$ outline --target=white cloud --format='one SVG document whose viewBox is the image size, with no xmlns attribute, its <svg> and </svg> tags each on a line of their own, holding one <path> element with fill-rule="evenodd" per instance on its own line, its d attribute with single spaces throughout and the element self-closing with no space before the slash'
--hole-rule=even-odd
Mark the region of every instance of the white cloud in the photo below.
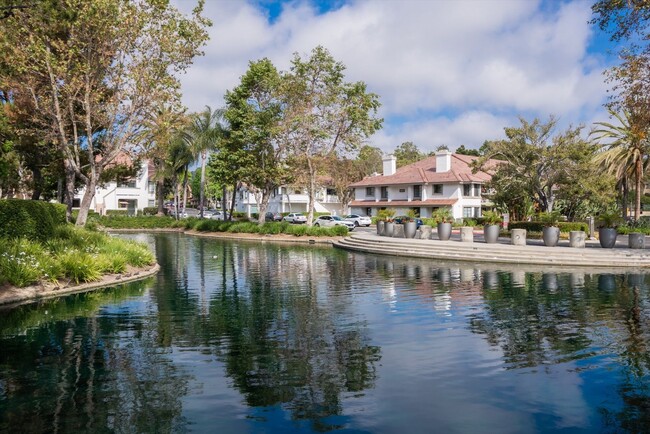
<svg viewBox="0 0 650 434">
<path fill-rule="evenodd" d="M 222 105 L 224 92 L 235 86 L 250 60 L 268 57 L 281 69 L 288 69 L 293 52 L 306 54 L 317 45 L 322 45 L 347 66 L 347 79 L 367 82 L 370 90 L 379 94 L 383 105 L 381 113 L 387 120 L 384 130 L 373 137 L 372 142 L 387 150 L 408 139 L 423 147 L 445 143 L 454 148 L 461 144 L 475 146 L 502 133 L 503 127 L 517 122 L 516 114 L 523 113 L 545 118 L 553 112 L 567 124 L 591 121 L 604 100 L 606 87 L 601 76 L 603 57 L 587 54 L 587 45 L 592 35 L 589 24 L 590 4 L 584 1 L 552 4 L 556 9 L 542 11 L 538 1 L 500 0 L 412 1 L 361 0 L 348 3 L 334 11 L 320 14 L 305 1 L 284 3 L 281 15 L 271 24 L 260 8 L 246 2 L 207 1 L 207 13 L 214 23 L 205 57 L 198 59 L 183 81 L 186 105 L 197 111 L 207 104 L 216 107 Z"/>
</svg>

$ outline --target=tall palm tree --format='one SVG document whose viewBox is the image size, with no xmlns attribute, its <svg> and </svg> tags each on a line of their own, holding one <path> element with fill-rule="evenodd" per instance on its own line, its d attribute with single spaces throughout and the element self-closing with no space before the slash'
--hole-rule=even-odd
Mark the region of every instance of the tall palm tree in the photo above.
<svg viewBox="0 0 650 434">
<path fill-rule="evenodd" d="M 616 118 L 620 125 L 616 125 L 606 122 L 596 122 L 600 127 L 591 133 L 597 139 L 605 139 L 610 141 L 601 144 L 603 151 L 596 158 L 596 163 L 600 164 L 616 176 L 620 182 L 632 172 L 635 182 L 635 209 L 634 218 L 638 221 L 641 211 L 641 196 L 643 192 L 643 174 L 648 162 L 648 155 L 650 148 L 648 141 L 648 127 L 631 112 L 625 111 L 621 114 L 610 110 L 610 115 Z"/>
<path fill-rule="evenodd" d="M 200 212 L 200 216 L 203 217 L 204 207 L 206 165 L 208 152 L 216 149 L 220 138 L 224 136 L 225 130 L 222 124 L 224 116 L 224 110 L 220 109 L 212 110 L 210 106 L 206 106 L 204 110 L 194 116 L 192 121 L 187 130 L 187 138 L 196 160 L 200 157 L 201 163 L 200 198 L 199 206 Z"/>
<path fill-rule="evenodd" d="M 194 161 L 194 156 L 189 147 L 187 141 L 182 132 L 179 132 L 173 139 L 170 144 L 167 155 L 165 159 L 165 172 L 172 177 L 174 188 L 174 199 L 175 213 L 177 220 L 179 215 L 180 190 L 182 185 L 184 190 L 187 191 L 187 174 L 189 165 Z M 185 191 L 183 194 L 183 206 L 183 211 L 185 207 Z M 184 180 L 181 182 L 181 177 Z"/>
</svg>

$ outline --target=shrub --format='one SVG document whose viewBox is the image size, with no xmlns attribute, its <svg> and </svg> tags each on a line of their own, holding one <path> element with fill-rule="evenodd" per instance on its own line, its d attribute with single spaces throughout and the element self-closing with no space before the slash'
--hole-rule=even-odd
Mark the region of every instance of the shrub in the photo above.
<svg viewBox="0 0 650 434">
<path fill-rule="evenodd" d="M 451 208 L 447 207 L 441 207 L 443 208 L 438 208 L 432 212 L 432 218 L 436 225 L 440 223 L 452 223 L 454 219 L 453 218 L 453 214 Z"/>
<path fill-rule="evenodd" d="M 285 229 L 291 225 L 287 222 L 268 222 L 261 225 L 258 229 L 258 233 L 263 234 L 278 234 L 283 233 L 287 230 Z"/>
<path fill-rule="evenodd" d="M 135 216 L 131 217 L 118 215 L 114 215 L 110 216 L 103 216 L 97 217 L 97 222 L 98 224 L 107 228 L 118 229 L 156 229 L 178 227 L 185 224 L 184 220 L 179 221 L 167 216 Z"/>
<path fill-rule="evenodd" d="M 128 216 L 128 212 L 130 211 L 124 209 L 120 209 L 118 210 L 106 210 L 106 216 Z"/>
<path fill-rule="evenodd" d="M 235 222 L 228 227 L 227 231 L 231 233 L 258 233 L 258 224 L 253 222 Z"/>
<path fill-rule="evenodd" d="M 528 233 L 533 232 L 542 232 L 545 225 L 544 223 L 535 221 L 536 222 L 513 222 L 509 223 L 508 228 L 509 230 L 516 229 L 526 229 Z M 556 224 L 558 228 L 559 226 L 561 232 L 580 231 L 588 231 L 588 227 L 587 223 L 583 222 L 560 222 Z"/>
<path fill-rule="evenodd" d="M 466 226 L 471 227 L 475 227 L 478 225 L 477 221 L 473 219 L 466 218 L 464 219 L 463 220 L 463 225 Z"/>
<path fill-rule="evenodd" d="M 63 274 L 72 280 L 76 283 L 94 281 L 99 280 L 101 276 L 101 267 L 93 256 L 85 253 L 73 252 L 63 254 L 63 255 L 58 258 L 63 270 Z"/>
<path fill-rule="evenodd" d="M 142 214 L 145 216 L 153 216 L 157 215 L 158 211 L 158 208 L 156 207 L 146 207 L 142 210 Z"/>
<path fill-rule="evenodd" d="M 11 199 L 6 200 L 0 200 L 0 236 L 11 238 L 26 238 L 30 240 L 45 240 L 51 237 L 55 228 L 66 223 L 65 216 L 65 206 L 61 204 L 54 204 L 42 201 Z"/>
<path fill-rule="evenodd" d="M 494 211 L 488 211 L 490 210 L 483 212 L 482 221 L 483 219 L 483 224 L 488 225 L 496 225 L 501 224 L 503 220 L 501 215 L 498 212 Z"/>
</svg>

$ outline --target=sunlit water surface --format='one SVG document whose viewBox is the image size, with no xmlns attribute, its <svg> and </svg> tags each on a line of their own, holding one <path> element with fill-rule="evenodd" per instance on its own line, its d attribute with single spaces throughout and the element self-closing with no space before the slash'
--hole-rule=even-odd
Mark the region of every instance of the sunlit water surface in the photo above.
<svg viewBox="0 0 650 434">
<path fill-rule="evenodd" d="M 644 432 L 650 430 L 649 275 L 641 273 L 598 274 L 598 270 L 565 271 L 450 263 L 350 253 L 329 248 L 231 242 L 172 234 L 130 235 L 152 245 L 162 269 L 157 276 L 138 283 L 0 311 L 0 432 L 226 432 L 282 433 L 339 430 L 343 432 L 400 433 Z"/>
</svg>

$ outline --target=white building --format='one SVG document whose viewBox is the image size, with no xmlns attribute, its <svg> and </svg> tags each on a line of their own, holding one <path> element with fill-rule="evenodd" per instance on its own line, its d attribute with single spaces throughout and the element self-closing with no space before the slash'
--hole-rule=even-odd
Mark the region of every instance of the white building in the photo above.
<svg viewBox="0 0 650 434">
<path fill-rule="evenodd" d="M 481 217 L 481 206 L 486 204 L 481 195 L 483 186 L 492 177 L 484 171 L 472 172 L 471 164 L 477 157 L 463 155 L 442 151 L 434 156 L 400 168 L 396 169 L 396 159 L 392 154 L 383 159 L 383 175 L 371 176 L 351 185 L 355 190 L 355 199 L 351 204 L 351 213 L 373 216 L 381 209 L 393 209 L 397 215 L 404 215 L 409 210 L 413 210 L 421 217 L 430 217 L 435 209 L 442 207 L 451 207 L 455 219 Z"/>
<path fill-rule="evenodd" d="M 146 160 L 142 163 L 142 168 L 135 179 L 119 183 L 113 181 L 105 183 L 97 187 L 95 195 L 91 203 L 90 209 L 103 215 L 109 210 L 125 210 L 130 214 L 141 213 L 145 207 L 152 207 L 156 206 L 156 182 L 150 179 L 153 174 L 153 166 Z M 79 201 L 83 198 L 85 191 L 85 187 L 75 195 L 75 206 L 78 206 Z"/>
<path fill-rule="evenodd" d="M 308 195 L 306 189 L 297 187 L 283 186 L 276 189 L 270 197 L 267 212 L 277 212 L 281 213 L 298 212 L 306 213 L 308 210 Z M 341 202 L 333 189 L 325 187 L 319 187 L 316 192 L 314 207 L 314 212 L 329 213 L 335 215 L 340 215 L 344 213 Z M 235 210 L 238 212 L 243 212 L 250 216 L 259 210 L 258 204 L 254 194 L 249 191 L 246 187 L 242 187 L 237 191 L 236 196 Z"/>
</svg>

